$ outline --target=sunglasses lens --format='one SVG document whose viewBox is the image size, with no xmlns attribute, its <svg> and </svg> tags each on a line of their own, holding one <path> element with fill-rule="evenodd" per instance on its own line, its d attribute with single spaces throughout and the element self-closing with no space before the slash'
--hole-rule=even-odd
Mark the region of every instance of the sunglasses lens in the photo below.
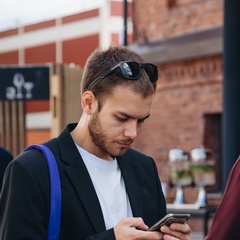
<svg viewBox="0 0 240 240">
<path fill-rule="evenodd" d="M 150 81 L 154 82 L 158 80 L 158 70 L 156 66 L 151 64 L 144 64 L 144 68 L 149 77 Z"/>
<path fill-rule="evenodd" d="M 140 67 L 138 63 L 134 62 L 124 62 L 120 64 L 121 71 L 124 77 L 126 77 L 128 79 L 137 79 L 139 77 L 140 73 Z"/>
</svg>

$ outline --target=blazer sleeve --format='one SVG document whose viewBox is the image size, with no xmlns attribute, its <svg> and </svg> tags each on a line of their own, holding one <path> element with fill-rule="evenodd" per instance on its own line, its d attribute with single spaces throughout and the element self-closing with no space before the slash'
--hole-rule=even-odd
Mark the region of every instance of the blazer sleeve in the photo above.
<svg viewBox="0 0 240 240">
<path fill-rule="evenodd" d="M 206 240 L 224 240 L 228 239 L 235 240 L 239 240 L 240 238 L 239 224 L 240 208 L 240 193 L 239 195 L 240 189 L 240 156 L 232 168 L 229 176 L 223 197 L 221 202 L 214 217 L 213 221 Z"/>
<path fill-rule="evenodd" d="M 1 190 L 3 178 L 4 173 L 6 168 L 9 163 L 13 158 L 12 154 L 5 149 L 1 147 L 0 148 L 0 193 L 1 191 Z"/>
<path fill-rule="evenodd" d="M 48 170 L 46 164 L 46 175 L 45 171 L 37 171 L 44 173 L 36 177 L 28 164 L 27 166 L 24 161 L 20 161 L 17 159 L 11 161 L 6 170 L 4 178 L 4 182 L 0 197 L 0 240 L 19 239 L 25 239 L 46 240 L 46 230 L 48 222 L 49 212 L 49 204 L 44 199 L 43 195 L 49 195 L 49 185 L 46 180 L 50 179 L 46 176 Z M 41 189 L 40 185 L 45 186 Z M 41 162 L 45 164 L 45 160 Z M 40 180 L 42 184 L 38 184 Z"/>
</svg>

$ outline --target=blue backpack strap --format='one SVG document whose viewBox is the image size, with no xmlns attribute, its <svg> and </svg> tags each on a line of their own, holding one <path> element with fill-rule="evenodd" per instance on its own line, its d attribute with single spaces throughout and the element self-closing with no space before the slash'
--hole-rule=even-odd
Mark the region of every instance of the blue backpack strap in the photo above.
<svg viewBox="0 0 240 240">
<path fill-rule="evenodd" d="M 35 148 L 41 150 L 43 154 L 46 159 L 49 169 L 50 179 L 50 215 L 47 234 L 48 240 L 57 240 L 59 235 L 60 228 L 61 212 L 61 186 L 59 173 L 57 164 L 54 156 L 49 148 L 44 145 L 39 144 L 41 145 L 32 145 L 23 150 L 26 151 Z"/>
</svg>

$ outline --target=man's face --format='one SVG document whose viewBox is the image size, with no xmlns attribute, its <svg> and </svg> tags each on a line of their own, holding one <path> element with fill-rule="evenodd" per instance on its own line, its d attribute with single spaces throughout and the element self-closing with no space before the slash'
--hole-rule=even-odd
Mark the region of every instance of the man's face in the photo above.
<svg viewBox="0 0 240 240">
<path fill-rule="evenodd" d="M 152 96 L 144 99 L 139 95 L 132 92 L 129 88 L 121 86 L 117 86 L 113 91 L 112 95 L 106 99 L 104 101 L 102 108 L 99 113 L 97 109 L 92 113 L 88 128 L 91 137 L 94 145 L 98 147 L 97 154 L 98 157 L 109 159 L 109 156 L 120 156 L 124 154 L 136 138 L 139 131 L 145 119 L 149 117 L 150 113 L 150 108 L 152 100 Z"/>
</svg>

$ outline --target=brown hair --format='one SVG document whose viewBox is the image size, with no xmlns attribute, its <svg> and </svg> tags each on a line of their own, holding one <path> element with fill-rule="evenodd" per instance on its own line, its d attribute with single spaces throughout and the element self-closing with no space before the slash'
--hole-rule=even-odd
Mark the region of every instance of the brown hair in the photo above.
<svg viewBox="0 0 240 240">
<path fill-rule="evenodd" d="M 143 58 L 129 48 L 130 47 L 123 46 L 111 46 L 107 49 L 102 51 L 98 49 L 93 52 L 88 59 L 85 68 L 83 75 L 82 84 L 82 94 L 87 90 L 92 81 L 99 77 L 105 72 L 110 69 L 114 66 L 119 62 L 124 61 L 135 61 L 140 63 L 144 63 Z M 102 79 L 91 86 L 90 90 L 94 93 L 97 98 L 101 99 L 106 96 L 110 94 L 112 89 L 118 85 L 123 85 L 129 87 L 136 93 L 140 94 L 144 97 L 148 96 L 153 95 L 156 89 L 156 82 L 150 82 L 149 78 L 145 71 L 141 67 L 141 74 L 138 80 L 129 80 L 124 78 L 121 74 L 119 69 L 117 69 L 103 79 Z"/>
</svg>

